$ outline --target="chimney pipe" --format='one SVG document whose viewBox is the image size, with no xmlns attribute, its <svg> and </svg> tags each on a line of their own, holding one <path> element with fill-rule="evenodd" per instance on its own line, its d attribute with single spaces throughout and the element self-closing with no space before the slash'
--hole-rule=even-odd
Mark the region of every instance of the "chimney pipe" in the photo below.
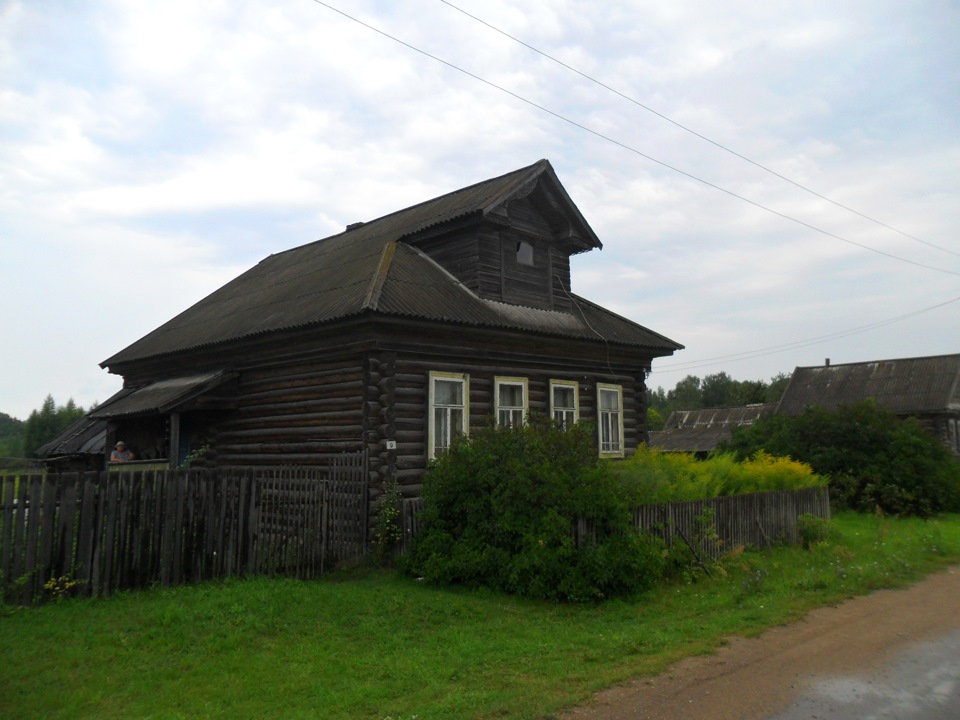
<svg viewBox="0 0 960 720">
<path fill-rule="evenodd" d="M 825 367 L 830 367 L 830 358 L 825 358 Z"/>
</svg>

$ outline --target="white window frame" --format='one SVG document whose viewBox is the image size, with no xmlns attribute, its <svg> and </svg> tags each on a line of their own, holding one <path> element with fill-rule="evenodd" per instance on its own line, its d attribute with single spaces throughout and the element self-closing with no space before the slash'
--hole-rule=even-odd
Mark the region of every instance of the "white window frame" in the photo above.
<svg viewBox="0 0 960 720">
<path fill-rule="evenodd" d="M 428 445 L 427 449 L 428 459 L 434 459 L 436 455 L 436 414 L 435 389 L 437 380 L 450 381 L 459 381 L 462 387 L 462 398 L 463 402 L 462 406 L 444 405 L 439 407 L 453 408 L 460 407 L 462 411 L 462 424 L 461 431 L 462 435 L 468 435 L 470 426 L 469 417 L 470 402 L 469 385 L 469 374 L 434 371 L 430 371 L 429 375 L 428 429 Z M 453 438 L 451 437 L 445 438 L 446 444 L 443 449 L 448 448 Z"/>
<path fill-rule="evenodd" d="M 529 397 L 528 379 L 524 377 L 516 377 L 496 376 L 494 384 L 494 415 L 495 421 L 498 426 L 505 426 L 500 419 L 500 413 L 502 409 L 506 409 L 512 411 L 521 410 L 522 414 L 522 424 L 526 423 L 528 415 Z M 522 386 L 522 407 L 516 406 L 510 406 L 509 408 L 501 408 L 500 401 L 500 387 L 504 385 L 515 386 Z"/>
<path fill-rule="evenodd" d="M 597 383 L 597 416 L 598 448 L 600 457 L 624 457 L 624 424 L 623 389 L 621 385 Z M 618 411 L 602 410 L 602 399 L 604 392 L 615 392 L 617 396 Z M 609 433 L 614 414 L 616 416 L 617 430 L 616 446 L 614 446 L 612 438 L 605 443 L 604 436 Z"/>
<path fill-rule="evenodd" d="M 558 408 L 555 403 L 554 389 L 559 387 L 572 389 L 573 393 L 574 405 L 572 409 L 573 413 L 573 419 L 572 424 L 576 424 L 579 420 L 580 416 L 579 399 L 579 383 L 575 381 L 551 379 L 549 383 L 550 401 L 550 417 L 557 422 L 556 411 L 561 410 L 568 412 L 571 408 Z M 564 429 L 569 429 L 565 421 L 561 424 L 563 424 Z"/>
</svg>

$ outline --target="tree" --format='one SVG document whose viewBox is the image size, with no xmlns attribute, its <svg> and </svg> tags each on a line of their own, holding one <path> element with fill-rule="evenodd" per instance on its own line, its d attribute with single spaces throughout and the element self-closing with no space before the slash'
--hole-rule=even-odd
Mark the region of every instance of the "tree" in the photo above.
<svg viewBox="0 0 960 720">
<path fill-rule="evenodd" d="M 5 413 L 0 412 L 0 465 L 9 464 L 23 458 L 23 448 L 24 422 Z"/>
<path fill-rule="evenodd" d="M 732 379 L 726 372 L 721 372 L 705 376 L 702 380 L 696 376 L 688 375 L 677 383 L 673 390 L 665 391 L 661 386 L 654 390 L 647 389 L 647 400 L 648 408 L 657 411 L 662 418 L 667 418 L 673 410 L 690 410 L 709 407 L 727 407 L 778 401 L 791 376 L 783 373 L 774 376 L 769 383 L 762 380 L 750 380 L 740 381 Z"/>
<path fill-rule="evenodd" d="M 819 474 L 829 476 L 832 500 L 839 506 L 869 512 L 879 508 L 887 513 L 926 517 L 937 512 L 960 510 L 960 466 L 937 439 L 925 430 L 912 418 L 903 421 L 870 400 L 832 410 L 810 406 L 799 416 L 772 415 L 750 426 L 738 428 L 729 442 L 717 449 L 734 451 L 739 458 L 751 457 L 759 450 L 807 463 Z"/>
<path fill-rule="evenodd" d="M 702 399 L 701 380 L 697 377 L 692 375 L 688 375 L 677 383 L 674 389 L 667 393 L 667 397 L 672 409 L 695 409 L 703 406 Z"/>
<path fill-rule="evenodd" d="M 700 403 L 702 407 L 721 407 L 727 405 L 730 399 L 735 393 L 735 381 L 725 372 L 722 372 L 705 376 L 700 386 L 701 396 Z"/>
<path fill-rule="evenodd" d="M 782 372 L 771 378 L 770 382 L 766 385 L 765 392 L 764 402 L 770 403 L 774 403 L 778 402 L 790 381 L 791 375 Z"/>
<path fill-rule="evenodd" d="M 24 457 L 35 457 L 38 448 L 51 440 L 70 425 L 85 415 L 84 408 L 76 405 L 72 398 L 63 406 L 57 406 L 52 395 L 48 394 L 43 403 L 41 409 L 32 411 L 24 426 L 23 446 L 22 450 Z"/>
<path fill-rule="evenodd" d="M 660 412 L 655 407 L 648 407 L 647 414 L 648 430 L 653 431 L 659 431 L 664 429 L 666 420 Z"/>
</svg>

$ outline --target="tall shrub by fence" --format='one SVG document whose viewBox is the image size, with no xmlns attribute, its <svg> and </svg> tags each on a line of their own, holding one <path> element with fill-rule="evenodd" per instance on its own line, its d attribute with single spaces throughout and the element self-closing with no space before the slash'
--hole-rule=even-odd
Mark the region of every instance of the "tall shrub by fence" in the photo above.
<svg viewBox="0 0 960 720">
<path fill-rule="evenodd" d="M 740 546 L 763 548 L 778 543 L 796 544 L 798 540 L 797 519 L 800 515 L 809 514 L 825 519 L 830 519 L 829 491 L 826 486 L 802 489 L 718 497 L 697 501 L 645 505 L 634 510 L 634 524 L 640 529 L 661 537 L 669 547 L 678 542 L 692 545 L 698 553 L 716 559 L 722 554 Z M 419 530 L 419 514 L 422 509 L 422 498 L 404 499 L 401 515 L 404 552 Z M 586 523 L 579 523 L 575 530 L 579 541 L 586 541 L 591 531 Z"/>
<path fill-rule="evenodd" d="M 29 475 L 3 480 L 0 508 L 0 580 L 5 600 L 26 603 L 43 594 L 45 583 L 63 578 L 77 582 L 76 591 L 89 595 L 108 595 L 115 590 L 138 588 L 159 584 L 166 586 L 238 575 L 263 574 L 311 578 L 323 573 L 331 563 L 363 554 L 366 542 L 367 493 L 364 457 L 346 454 L 330 466 L 318 468 L 224 468 L 196 470 L 71 473 L 59 475 Z"/>
</svg>

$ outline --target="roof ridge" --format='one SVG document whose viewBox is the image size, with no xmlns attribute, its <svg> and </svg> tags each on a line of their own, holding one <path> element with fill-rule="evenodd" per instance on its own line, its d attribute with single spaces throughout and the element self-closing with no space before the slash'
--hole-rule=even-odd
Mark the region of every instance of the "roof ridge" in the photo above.
<svg viewBox="0 0 960 720">
<path fill-rule="evenodd" d="M 384 244 L 378 263 L 378 265 L 369 285 L 363 302 L 361 306 L 361 310 L 375 309 L 376 311 L 385 281 L 390 269 L 397 246 L 397 240 L 391 240 Z"/>
<path fill-rule="evenodd" d="M 550 166 L 549 159 L 543 158 L 532 164 L 503 173 L 495 177 L 482 180 L 467 186 L 461 187 L 409 206 L 388 213 L 370 220 L 352 224 L 341 232 L 274 253 L 260 261 L 261 263 L 270 258 L 299 250 L 306 247 L 327 241 L 364 229 L 368 226 L 398 215 L 403 214 L 452 196 L 472 190 L 480 186 L 497 182 L 510 175 L 524 175 L 525 181 L 530 178 L 525 175 L 530 171 L 537 170 L 536 174 L 540 174 Z M 509 194 L 505 192 L 492 205 L 494 207 L 502 201 L 502 196 Z"/>
<path fill-rule="evenodd" d="M 883 363 L 900 363 L 949 358 L 956 358 L 960 361 L 960 353 L 943 353 L 934 355 L 902 357 L 896 358 L 882 358 L 866 360 L 837 363 L 832 362 L 828 365 L 820 364 L 816 365 L 796 366 L 796 369 L 831 369 L 859 365 L 863 365 Z"/>
</svg>

